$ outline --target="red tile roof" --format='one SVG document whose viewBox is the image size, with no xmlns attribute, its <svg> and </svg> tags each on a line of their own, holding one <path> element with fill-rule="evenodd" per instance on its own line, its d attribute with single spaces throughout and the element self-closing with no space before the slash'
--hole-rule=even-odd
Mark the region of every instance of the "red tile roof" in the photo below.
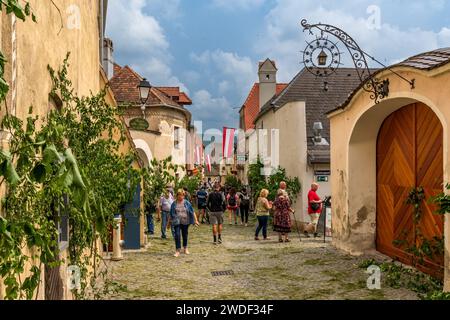
<svg viewBox="0 0 450 320">
<path fill-rule="evenodd" d="M 116 63 L 114 63 L 113 75 L 116 75 L 122 68 L 121 66 Z"/>
<path fill-rule="evenodd" d="M 181 92 L 179 87 L 157 87 L 157 89 L 158 89 L 164 93 L 169 97 L 175 101 L 182 105 L 192 105 L 192 100 L 188 97 L 186 93 L 182 92 Z"/>
<path fill-rule="evenodd" d="M 255 128 L 254 121 L 259 113 L 259 83 L 255 83 L 252 88 L 247 99 L 246 100 L 243 106 L 244 114 L 245 126 L 244 131 Z M 288 84 L 277 84 L 276 89 L 276 97 L 286 88 Z"/>
<path fill-rule="evenodd" d="M 110 81 L 109 84 L 114 94 L 115 98 L 118 103 L 126 103 L 134 105 L 140 105 L 140 96 L 138 86 L 140 82 L 143 78 L 136 72 L 128 66 L 121 68 L 116 64 L 115 69 L 116 72 Z M 170 98 L 156 87 L 152 87 L 148 103 L 150 105 L 166 104 L 165 105 L 180 107 L 180 104 Z"/>
</svg>

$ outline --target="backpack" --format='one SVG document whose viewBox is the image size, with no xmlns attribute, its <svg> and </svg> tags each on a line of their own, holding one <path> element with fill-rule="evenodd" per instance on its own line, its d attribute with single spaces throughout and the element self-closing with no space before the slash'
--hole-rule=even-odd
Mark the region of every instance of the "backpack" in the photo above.
<svg viewBox="0 0 450 320">
<path fill-rule="evenodd" d="M 235 207 L 237 206 L 236 195 L 232 196 L 230 194 L 230 196 L 228 200 L 228 205 L 231 207 Z"/>
<path fill-rule="evenodd" d="M 242 192 L 241 197 L 241 205 L 244 206 L 249 206 L 250 202 L 250 196 L 247 194 L 243 194 Z"/>
</svg>

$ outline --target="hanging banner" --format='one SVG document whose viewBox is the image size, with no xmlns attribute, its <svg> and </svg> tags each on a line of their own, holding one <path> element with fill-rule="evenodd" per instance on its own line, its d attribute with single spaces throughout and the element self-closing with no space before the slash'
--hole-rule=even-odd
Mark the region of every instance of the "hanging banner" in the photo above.
<svg viewBox="0 0 450 320">
<path fill-rule="evenodd" d="M 235 129 L 231 128 L 228 128 L 224 127 L 223 130 L 223 157 L 224 159 L 233 157 L 234 151 L 234 141 Z"/>
</svg>

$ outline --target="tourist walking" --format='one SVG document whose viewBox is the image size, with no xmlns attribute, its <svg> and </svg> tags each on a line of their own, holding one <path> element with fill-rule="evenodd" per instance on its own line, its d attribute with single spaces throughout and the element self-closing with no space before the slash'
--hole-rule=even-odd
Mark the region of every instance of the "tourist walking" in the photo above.
<svg viewBox="0 0 450 320">
<path fill-rule="evenodd" d="M 245 226 L 246 228 L 248 225 L 249 212 L 250 204 L 250 196 L 248 193 L 246 188 L 243 188 L 241 191 L 239 196 L 240 200 L 240 211 L 241 221 Z"/>
<path fill-rule="evenodd" d="M 322 209 L 322 204 L 323 202 L 319 196 L 318 197 L 317 190 L 319 189 L 319 185 L 316 183 L 312 183 L 311 188 L 311 189 L 308 194 L 308 213 L 310 217 L 311 222 L 314 228 L 314 237 L 317 237 L 318 235 L 317 231 L 317 227 L 320 216 Z M 306 237 L 310 237 L 307 231 L 304 232 L 304 233 Z"/>
<path fill-rule="evenodd" d="M 172 203 L 170 213 L 170 221 L 174 231 L 174 235 L 176 250 L 174 256 L 177 257 L 180 255 L 181 249 L 181 239 L 182 237 L 184 253 L 188 255 L 189 254 L 188 247 L 188 231 L 190 225 L 194 225 L 198 226 L 199 224 L 193 208 L 190 202 L 185 199 L 185 193 L 183 189 L 179 189 L 177 192 L 176 200 Z"/>
<path fill-rule="evenodd" d="M 238 197 L 235 188 L 231 188 L 226 198 L 227 204 L 227 208 L 229 212 L 229 224 L 232 225 L 232 218 L 234 218 L 234 221 L 237 226 L 237 219 Z"/>
<path fill-rule="evenodd" d="M 185 193 L 185 199 L 191 203 L 192 203 L 192 198 L 190 193 L 187 188 L 188 187 L 184 187 L 183 190 Z"/>
<path fill-rule="evenodd" d="M 223 216 L 226 208 L 224 195 L 220 192 L 221 188 L 219 184 L 217 183 L 214 188 L 214 191 L 208 195 L 207 202 L 207 207 L 209 211 L 209 221 L 212 226 L 213 237 L 213 241 L 214 245 L 222 243 L 222 234 L 224 218 Z"/>
<path fill-rule="evenodd" d="M 205 186 L 201 186 L 203 187 L 196 193 L 198 212 L 198 219 L 203 225 L 205 222 L 206 213 L 207 205 L 207 201 L 208 193 Z"/>
<path fill-rule="evenodd" d="M 161 238 L 163 239 L 167 239 L 166 231 L 168 227 L 168 224 L 170 216 L 171 207 L 174 201 L 174 198 L 170 192 L 170 188 L 167 188 L 164 192 L 160 199 L 158 208 L 158 212 L 161 218 Z M 172 227 L 172 234 L 174 237 L 174 231 Z"/>
<path fill-rule="evenodd" d="M 275 208 L 273 223 L 275 233 L 278 232 L 279 238 L 279 242 L 290 242 L 288 235 L 291 231 L 291 214 L 295 211 L 291 207 L 289 198 L 281 188 L 278 192 L 277 197 L 273 204 L 274 210 Z"/>
<path fill-rule="evenodd" d="M 258 224 L 255 233 L 255 240 L 258 241 L 259 239 L 259 234 L 262 229 L 264 240 L 269 240 L 267 233 L 267 227 L 270 214 L 270 209 L 272 209 L 272 202 L 267 199 L 269 192 L 267 189 L 262 189 L 256 203 L 255 210 L 256 215 L 258 220 Z"/>
<path fill-rule="evenodd" d="M 156 213 L 156 207 L 153 203 L 153 202 L 149 200 L 146 202 L 145 209 L 147 224 L 147 234 L 149 235 L 153 235 L 154 233 L 154 213 Z"/>
</svg>

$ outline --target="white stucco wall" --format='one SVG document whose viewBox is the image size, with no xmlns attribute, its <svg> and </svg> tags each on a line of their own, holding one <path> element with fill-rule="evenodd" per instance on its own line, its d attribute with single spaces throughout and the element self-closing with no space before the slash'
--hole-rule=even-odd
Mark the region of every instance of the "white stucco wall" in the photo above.
<svg viewBox="0 0 450 320">
<path fill-rule="evenodd" d="M 287 176 L 294 177 L 298 177 L 303 189 L 295 201 L 295 207 L 296 212 L 295 217 L 298 221 L 310 222 L 307 212 L 307 195 L 310 189 L 311 182 L 314 182 L 314 170 L 329 170 L 329 165 L 325 165 L 309 166 L 307 159 L 307 144 L 305 102 L 291 102 L 276 111 L 270 111 L 257 120 L 256 127 L 260 129 L 263 124 L 263 128 L 268 130 L 267 136 L 270 141 L 271 129 L 279 129 L 279 165 L 286 169 Z M 322 197 L 330 195 L 331 191 L 329 182 L 324 183 L 319 183 L 320 186 L 318 194 Z M 272 155 L 272 149 L 269 145 L 269 155 Z"/>
</svg>

